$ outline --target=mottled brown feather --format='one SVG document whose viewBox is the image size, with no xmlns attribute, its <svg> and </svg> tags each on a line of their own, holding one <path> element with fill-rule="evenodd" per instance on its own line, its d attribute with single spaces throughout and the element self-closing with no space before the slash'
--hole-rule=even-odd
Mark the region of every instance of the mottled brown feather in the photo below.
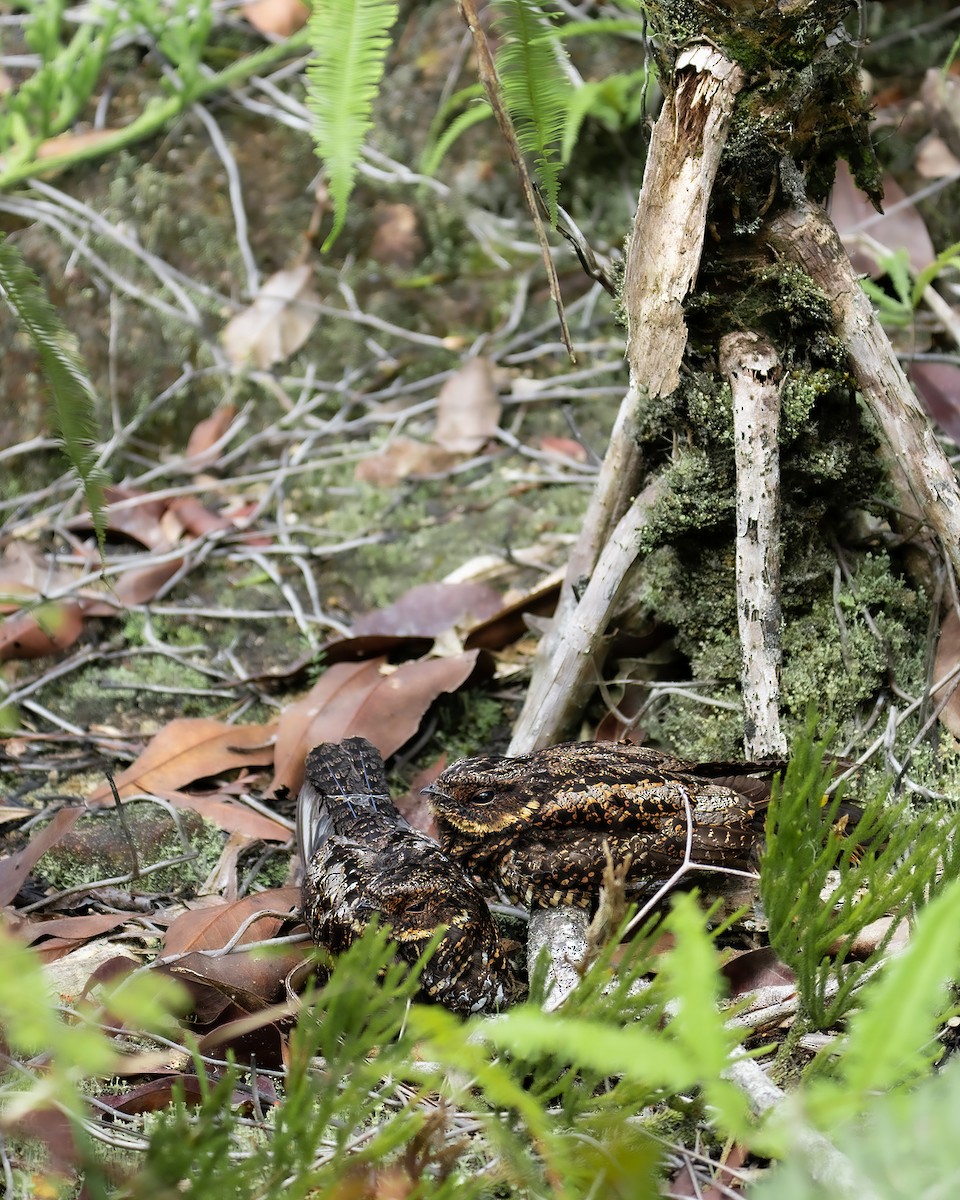
<svg viewBox="0 0 960 1200">
<path fill-rule="evenodd" d="M 473 875 L 499 884 L 514 902 L 541 907 L 569 903 L 587 906 L 595 903 L 605 867 L 604 841 L 617 862 L 632 856 L 627 887 L 635 893 L 652 892 L 682 863 L 688 835 L 687 804 L 691 815 L 692 861 L 748 870 L 755 865 L 774 774 L 786 765 L 781 761 L 758 763 L 692 763 L 630 743 L 582 742 L 557 745 L 514 758 L 491 756 L 462 760 L 448 767 L 429 790 L 443 849 Z"/>
<path fill-rule="evenodd" d="M 346 949 L 374 919 L 389 925 L 401 958 L 415 963 L 439 927 L 446 929 L 421 978 L 422 993 L 458 1012 L 489 1010 L 511 998 L 516 989 L 504 946 L 482 894 L 459 865 L 452 861 L 433 840 L 409 826 L 389 797 L 382 757 L 365 738 L 350 738 L 339 744 L 326 743 L 313 749 L 306 760 L 305 781 L 298 799 L 298 837 L 305 866 L 302 894 L 304 918 L 314 940 L 338 954 Z"/>
</svg>

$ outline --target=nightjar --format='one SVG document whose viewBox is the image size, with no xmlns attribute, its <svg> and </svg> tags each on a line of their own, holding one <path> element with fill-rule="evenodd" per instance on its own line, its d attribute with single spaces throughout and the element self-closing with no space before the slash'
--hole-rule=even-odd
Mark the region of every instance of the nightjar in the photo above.
<svg viewBox="0 0 960 1200">
<path fill-rule="evenodd" d="M 427 791 L 434 811 L 442 848 L 471 874 L 498 883 L 513 902 L 534 907 L 595 904 L 606 863 L 605 841 L 616 863 L 632 856 L 627 890 L 636 895 L 655 891 L 683 862 L 689 835 L 693 862 L 751 870 L 762 840 L 772 778 L 786 763 L 691 763 L 630 743 L 582 742 L 557 745 L 514 758 L 491 756 L 461 760 L 446 768 Z"/>
<path fill-rule="evenodd" d="M 308 756 L 297 808 L 298 838 L 305 871 L 302 893 L 303 915 L 314 940 L 336 953 L 343 952 L 374 918 L 390 926 L 400 958 L 415 963 L 439 927 L 446 928 L 421 977 L 421 994 L 461 1014 L 493 1009 L 514 998 L 517 986 L 509 965 L 506 949 L 480 890 L 432 839 L 412 828 L 397 810 L 388 793 L 383 760 L 374 746 L 362 737 L 317 746 Z"/>
</svg>

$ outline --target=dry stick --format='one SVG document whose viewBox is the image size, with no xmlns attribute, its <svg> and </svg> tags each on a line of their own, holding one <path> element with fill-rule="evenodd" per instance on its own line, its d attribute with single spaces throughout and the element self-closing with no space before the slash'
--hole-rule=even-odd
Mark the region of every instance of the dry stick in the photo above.
<svg viewBox="0 0 960 1200">
<path fill-rule="evenodd" d="M 793 1116 L 791 1120 L 791 1140 L 793 1149 L 804 1162 L 814 1182 L 824 1186 L 831 1196 L 847 1196 L 854 1200 L 879 1200 L 879 1194 L 855 1167 L 848 1157 L 826 1137 L 799 1117 Z M 755 1116 L 763 1117 L 782 1104 L 786 1098 L 784 1091 L 769 1079 L 758 1063 L 741 1052 L 723 1073 L 745 1096 Z"/>
<path fill-rule="evenodd" d="M 569 560 L 566 577 L 550 632 L 543 638 L 534 665 L 533 680 L 515 730 L 511 753 L 524 752 L 555 741 L 576 711 L 571 705 L 545 709 L 544 696 L 572 686 L 581 696 L 580 684 L 561 673 L 566 628 L 572 623 L 586 625 L 587 613 L 578 611 L 577 591 L 592 573 L 618 522 L 636 500 L 642 467 L 637 435 L 639 410 L 647 397 L 663 396 L 676 388 L 687 334 L 681 306 L 696 280 L 703 245 L 706 211 L 735 100 L 744 78 L 740 68 L 709 47 L 699 47 L 679 57 L 673 83 L 653 132 L 625 268 L 623 298 L 629 326 L 628 355 L 632 377 L 614 426 L 605 458 L 577 543 Z M 598 644 L 602 629 L 591 637 Z"/>
<path fill-rule="evenodd" d="M 600 657 L 605 631 L 616 605 L 627 572 L 637 557 L 640 534 L 649 521 L 652 508 L 665 492 L 664 482 L 658 476 L 637 496 L 619 522 L 604 549 L 575 610 L 561 625 L 555 620 L 550 634 L 554 647 L 550 662 L 551 674 L 535 673 L 526 698 L 524 713 L 531 712 L 538 716 L 539 727 L 549 734 L 568 726 L 582 711 L 586 699 L 596 682 L 596 664 Z M 554 738 L 531 737 L 521 716 L 508 751 L 511 755 L 525 752 Z"/>
<path fill-rule="evenodd" d="M 736 473 L 736 581 L 737 609 L 742 658 L 742 700 L 744 715 L 744 745 L 747 759 L 785 756 L 787 744 L 780 725 L 779 708 L 781 652 L 780 555 L 780 477 L 778 438 L 782 376 L 780 361 L 771 343 L 753 332 L 735 332 L 722 337 L 719 347 L 719 364 L 730 385 L 732 395 Z"/>
<path fill-rule="evenodd" d="M 499 79 L 486 37 L 481 27 L 473 0 L 459 0 L 459 8 L 472 37 L 477 61 L 479 76 L 521 184 L 526 204 L 535 228 L 548 280 L 551 297 L 556 307 L 562 340 L 572 361 L 576 360 L 565 315 L 559 283 L 544 225 L 539 210 L 533 184 L 526 166 L 513 123 L 505 104 Z"/>
<path fill-rule="evenodd" d="M 901 506 L 920 515 L 939 537 L 955 572 L 960 572 L 960 491 L 956 475 L 908 381 L 843 248 L 833 224 L 820 206 L 808 202 L 777 217 L 768 227 L 768 238 L 775 251 L 799 264 L 828 297 L 839 334 L 843 340 L 863 398 L 882 432 L 888 473 L 901 498 Z"/>
</svg>

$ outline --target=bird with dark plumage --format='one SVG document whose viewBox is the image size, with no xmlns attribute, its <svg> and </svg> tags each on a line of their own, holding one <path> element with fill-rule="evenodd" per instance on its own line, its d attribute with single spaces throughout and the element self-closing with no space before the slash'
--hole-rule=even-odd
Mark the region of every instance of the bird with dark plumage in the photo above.
<svg viewBox="0 0 960 1200">
<path fill-rule="evenodd" d="M 700 865 L 747 869 L 755 868 L 773 777 L 786 763 L 693 763 L 629 743 L 581 742 L 556 745 L 513 758 L 491 756 L 460 760 L 445 769 L 428 789 L 443 850 L 474 876 L 497 883 L 513 902 L 534 907 L 596 904 L 606 862 L 605 842 L 615 863 L 632 857 L 627 880 L 628 894 L 653 893 L 683 862 L 689 838 L 692 861 Z"/>
<path fill-rule="evenodd" d="M 389 926 L 401 959 L 416 962 L 439 927 L 446 928 L 420 979 L 423 996 L 461 1013 L 493 1010 L 515 997 L 517 987 L 503 942 L 480 890 L 432 839 L 412 828 L 393 804 L 387 788 L 383 760 L 374 746 L 362 737 L 317 746 L 307 757 L 304 783 L 297 800 L 297 832 L 305 873 L 302 889 L 303 914 L 314 941 L 339 954 L 375 919 Z"/>
</svg>

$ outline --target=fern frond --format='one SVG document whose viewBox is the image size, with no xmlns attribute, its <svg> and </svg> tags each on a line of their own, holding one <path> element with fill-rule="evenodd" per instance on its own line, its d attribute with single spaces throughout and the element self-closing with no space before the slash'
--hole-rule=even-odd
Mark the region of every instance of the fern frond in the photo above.
<svg viewBox="0 0 960 1200">
<path fill-rule="evenodd" d="M 566 53 L 545 28 L 546 18 L 539 3 L 534 0 L 500 0 L 497 6 L 503 42 L 497 54 L 496 63 L 506 103 L 515 127 L 519 143 L 524 152 L 532 155 L 551 223 L 556 226 L 561 162 L 560 152 L 565 123 L 573 92 L 572 81 L 564 69 Z"/>
<path fill-rule="evenodd" d="M 377 94 L 390 41 L 389 32 L 396 19 L 399 6 L 391 0 L 314 0 L 309 29 L 315 56 L 308 67 L 308 104 L 313 115 L 313 134 L 317 151 L 324 164 L 334 211 L 333 227 L 322 247 L 326 251 L 342 229 L 356 173 L 356 165 L 367 134 L 372 124 L 372 109 Z"/>
<path fill-rule="evenodd" d="M 99 544 L 103 546 L 105 523 L 103 489 L 104 477 L 96 466 L 94 448 L 96 428 L 93 404 L 94 391 L 79 356 L 74 337 L 66 328 L 31 270 L 16 247 L 6 239 L 0 239 L 0 292 L 29 338 L 38 357 L 52 397 L 54 422 L 65 454 L 81 481 Z"/>
</svg>

